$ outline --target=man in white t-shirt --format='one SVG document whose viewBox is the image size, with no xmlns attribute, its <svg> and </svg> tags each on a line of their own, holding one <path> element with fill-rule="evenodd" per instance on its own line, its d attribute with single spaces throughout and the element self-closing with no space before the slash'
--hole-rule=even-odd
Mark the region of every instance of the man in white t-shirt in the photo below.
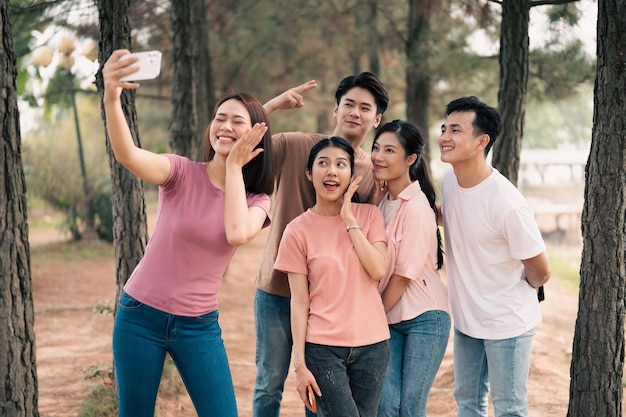
<svg viewBox="0 0 626 417">
<path fill-rule="evenodd" d="M 439 140 L 442 161 L 452 164 L 452 168 L 444 176 L 442 187 L 446 261 L 450 303 L 454 322 L 454 363 L 455 381 L 454 394 L 458 407 L 458 417 L 487 417 L 488 394 L 490 390 L 496 416 L 528 416 L 527 383 L 530 366 L 531 347 L 536 325 L 541 321 L 537 289 L 547 282 L 550 276 L 550 268 L 545 246 L 530 206 L 516 187 L 486 161 L 486 155 L 501 131 L 501 121 L 498 111 L 473 97 L 463 97 L 450 102 L 447 106 Z"/>
</svg>

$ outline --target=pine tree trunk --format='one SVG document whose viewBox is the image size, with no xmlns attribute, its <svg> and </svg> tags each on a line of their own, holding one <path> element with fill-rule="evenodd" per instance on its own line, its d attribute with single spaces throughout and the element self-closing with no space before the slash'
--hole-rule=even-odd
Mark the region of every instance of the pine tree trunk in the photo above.
<svg viewBox="0 0 626 417">
<path fill-rule="evenodd" d="M 209 53 L 209 42 L 206 11 L 204 0 L 193 0 L 182 2 L 172 2 L 171 15 L 173 38 L 173 47 L 174 63 L 172 97 L 172 117 L 170 125 L 170 145 L 173 152 L 194 159 L 200 158 L 200 146 L 203 136 L 212 116 L 213 106 L 215 101 L 213 97 L 212 76 Z"/>
<path fill-rule="evenodd" d="M 517 185 L 523 130 L 529 68 L 529 19 L 530 9 L 527 1 L 502 1 L 502 13 L 499 60 L 500 66 L 500 85 L 498 95 L 498 107 L 502 116 L 502 132 L 494 144 L 492 150 L 492 165 L 505 176 L 515 185 Z"/>
<path fill-rule="evenodd" d="M 113 231 L 116 262 L 116 280 L 118 288 L 118 295 L 134 269 L 143 256 L 148 238 L 145 206 L 142 181 L 130 172 L 116 161 L 107 137 L 106 144 L 110 162 L 112 186 L 112 205 L 114 221 Z M 99 43 L 99 62 L 103 65 L 114 50 L 122 48 L 129 48 L 131 30 L 128 17 L 130 0 L 97 0 L 100 24 Z M 134 101 L 135 96 L 134 91 L 124 90 L 121 97 L 123 109 L 136 145 L 141 146 L 137 129 L 137 117 Z M 104 88 L 102 75 L 100 70 L 96 77 L 96 83 L 101 96 Z"/>
<path fill-rule="evenodd" d="M 429 107 L 431 83 L 431 74 L 430 63 L 431 55 L 429 38 L 431 34 L 430 27 L 430 18 L 440 0 L 408 0 L 409 8 L 407 28 L 406 56 L 407 60 L 406 67 L 406 115 L 408 120 L 414 123 L 420 128 L 425 140 L 425 148 L 423 154 L 426 159 L 430 160 L 429 122 Z"/>
<path fill-rule="evenodd" d="M 38 404 L 38 382 L 36 368 L 36 359 L 30 254 L 28 238 L 27 213 L 25 179 L 21 157 L 21 143 L 16 81 L 17 73 L 12 31 L 8 13 L 8 0 L 0 0 L 0 24 L 2 33 L 0 47 L 0 116 L 2 131 L 2 137 L 0 147 L 0 415 L 11 417 L 39 417 Z"/>
<path fill-rule="evenodd" d="M 583 245 L 579 297 L 579 309 L 575 329 L 572 357 L 568 417 L 622 417 L 624 350 L 624 316 L 626 280 L 626 118 L 624 114 L 624 104 L 626 100 L 626 38 L 626 0 L 598 0 L 597 41 L 597 68 L 594 97 L 594 122 L 591 148 L 586 170 L 585 201 L 582 216 Z"/>
</svg>

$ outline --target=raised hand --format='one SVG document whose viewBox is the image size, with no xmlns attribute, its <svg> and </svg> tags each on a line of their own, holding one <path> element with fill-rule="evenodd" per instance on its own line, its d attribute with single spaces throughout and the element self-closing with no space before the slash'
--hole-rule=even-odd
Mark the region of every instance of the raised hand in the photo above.
<svg viewBox="0 0 626 417">
<path fill-rule="evenodd" d="M 268 128 L 264 123 L 257 123 L 239 139 L 236 142 L 231 149 L 226 160 L 227 165 L 232 165 L 242 167 L 253 159 L 263 151 L 261 148 L 255 149 L 262 139 Z"/>
<path fill-rule="evenodd" d="M 307 91 L 317 87 L 317 83 L 314 79 L 297 86 L 289 89 L 265 103 L 263 106 L 267 113 L 270 114 L 274 111 L 279 109 L 286 110 L 300 108 L 304 106 L 304 100 L 302 94 Z"/>
<path fill-rule="evenodd" d="M 132 65 L 138 61 L 136 57 L 120 60 L 122 56 L 130 53 L 130 51 L 126 49 L 120 49 L 114 51 L 104 65 L 102 71 L 105 89 L 104 91 L 105 101 L 107 98 L 111 99 L 119 97 L 123 88 L 132 89 L 136 89 L 140 86 L 137 82 L 120 81 L 120 78 L 133 73 L 139 70 L 139 67 Z"/>
<path fill-rule="evenodd" d="M 356 220 L 352 212 L 352 198 L 359 186 L 364 177 L 358 176 L 351 182 L 343 196 L 343 203 L 341 209 L 340 214 L 346 225 L 351 225 L 356 223 Z"/>
</svg>

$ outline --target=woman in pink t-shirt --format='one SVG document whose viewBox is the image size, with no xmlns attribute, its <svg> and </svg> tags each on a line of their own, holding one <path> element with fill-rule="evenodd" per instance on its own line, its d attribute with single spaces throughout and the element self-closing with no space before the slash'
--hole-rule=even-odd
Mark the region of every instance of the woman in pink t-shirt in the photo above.
<svg viewBox="0 0 626 417">
<path fill-rule="evenodd" d="M 120 60 L 129 50 L 116 50 L 108 59 L 102 71 L 105 87 L 103 100 L 110 143 L 117 161 L 142 180 L 160 186 L 156 226 L 142 259 L 127 282 L 119 299 L 113 334 L 113 347 L 120 417 L 152 417 L 165 358 L 168 353 L 175 362 L 199 417 L 238 415 L 231 375 L 218 321 L 217 294 L 223 276 L 238 246 L 250 241 L 268 224 L 269 196 L 273 188 L 271 141 L 267 115 L 258 101 L 247 94 L 234 93 L 221 96 L 216 105 L 213 120 L 205 132 L 204 144 L 207 149 L 203 162 L 195 162 L 178 155 L 154 153 L 136 146 L 123 113 L 120 96 L 123 89 L 137 89 L 139 84 L 119 79 L 136 71 L 135 58 Z"/>
<path fill-rule="evenodd" d="M 291 321 L 293 340 L 293 358 L 297 379 L 297 390 L 308 409 L 315 410 L 316 403 L 319 416 L 376 416 L 381 387 L 387 366 L 389 332 L 381 299 L 377 287 L 387 270 L 388 262 L 383 218 L 376 206 L 369 204 L 352 204 L 351 199 L 359 185 L 362 177 L 353 178 L 354 162 L 354 150 L 347 141 L 336 136 L 319 142 L 311 149 L 306 170 L 307 177 L 314 185 L 316 196 L 315 205 L 289 223 L 284 231 L 274 268 L 287 273 L 291 292 Z"/>
<path fill-rule="evenodd" d="M 443 265 L 443 255 L 437 221 L 438 211 L 435 202 L 435 191 L 429 178 L 427 166 L 422 154 L 425 142 L 417 126 L 407 121 L 395 120 L 379 128 L 373 141 L 371 157 L 373 163 L 375 179 L 383 186 L 384 195 L 379 205 L 385 219 L 390 267 L 385 277 L 379 285 L 391 333 L 389 366 L 382 391 L 378 417 L 426 417 L 426 404 L 429 393 L 446 350 L 451 324 L 448 305 L 447 289 L 439 275 L 438 269 Z"/>
</svg>

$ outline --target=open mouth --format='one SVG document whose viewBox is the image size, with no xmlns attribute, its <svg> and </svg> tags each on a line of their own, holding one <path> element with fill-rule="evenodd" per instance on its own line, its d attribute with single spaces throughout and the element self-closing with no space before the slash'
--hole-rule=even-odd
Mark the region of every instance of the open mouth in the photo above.
<svg viewBox="0 0 626 417">
<path fill-rule="evenodd" d="M 218 142 L 227 143 L 232 143 L 236 142 L 236 138 L 232 137 L 224 136 L 218 136 L 217 138 Z"/>
<path fill-rule="evenodd" d="M 332 181 L 325 181 L 323 184 L 326 190 L 333 191 L 339 188 L 339 183 Z"/>
</svg>

